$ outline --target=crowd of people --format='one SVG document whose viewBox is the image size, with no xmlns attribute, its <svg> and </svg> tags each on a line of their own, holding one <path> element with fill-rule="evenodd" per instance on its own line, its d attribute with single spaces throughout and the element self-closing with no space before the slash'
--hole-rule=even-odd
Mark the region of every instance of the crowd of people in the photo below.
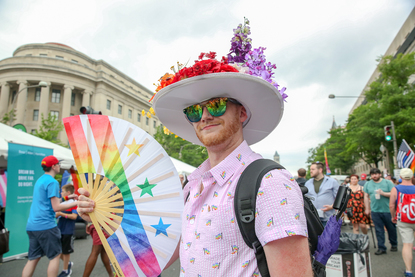
<svg viewBox="0 0 415 277">
<path fill-rule="evenodd" d="M 398 245 L 397 230 L 401 235 L 403 244 L 402 255 L 405 265 L 405 276 L 413 276 L 412 271 L 412 252 L 415 248 L 413 246 L 415 227 L 415 210 L 414 206 L 415 198 L 415 179 L 413 171 L 407 168 L 401 169 L 399 178 L 392 177 L 391 175 L 387 175 L 382 178 L 382 174 L 380 170 L 376 168 L 370 169 L 370 181 L 366 173 L 361 174 L 360 179 L 358 175 L 354 174 L 350 175 L 341 183 L 334 179 L 323 175 L 323 165 L 317 162 L 312 164 L 310 168 L 310 173 L 311 179 L 306 180 L 306 170 L 302 168 L 298 170 L 297 184 L 301 185 L 306 185 L 309 191 L 308 195 L 310 196 L 316 208 L 320 210 L 320 218 L 324 224 L 327 212 L 331 210 L 333 201 L 339 186 L 347 186 L 351 191 L 351 197 L 347 205 L 347 211 L 344 216 L 345 221 L 351 222 L 354 234 L 367 234 L 369 228 L 375 228 L 377 241 L 377 250 L 374 255 L 387 254 L 387 249 L 385 245 L 385 230 L 388 234 L 388 238 L 391 246 L 390 251 L 394 252 L 398 251 Z"/>
<path fill-rule="evenodd" d="M 26 228 L 29 239 L 28 260 L 22 272 L 22 277 L 28 277 L 32 276 L 40 259 L 45 255 L 49 260 L 49 264 L 47 270 L 47 277 L 66 277 L 71 276 L 73 264 L 70 260 L 70 256 L 74 251 L 74 235 L 75 223 L 78 217 L 77 208 L 77 201 L 78 195 L 74 193 L 74 186 L 71 184 L 66 184 L 60 188 L 58 181 L 54 178 L 60 171 L 60 161 L 54 156 L 48 156 L 43 159 L 41 163 L 44 173 L 35 183 L 33 195 L 33 200 Z M 93 225 L 88 224 L 86 232 L 91 235 L 93 243 L 90 255 L 85 265 L 83 276 L 86 277 L 90 276 L 99 255 L 100 255 L 109 277 L 114 277 L 113 272 L 107 255 L 97 234 Z M 63 260 L 62 271 L 59 275 L 60 260 Z"/>
</svg>

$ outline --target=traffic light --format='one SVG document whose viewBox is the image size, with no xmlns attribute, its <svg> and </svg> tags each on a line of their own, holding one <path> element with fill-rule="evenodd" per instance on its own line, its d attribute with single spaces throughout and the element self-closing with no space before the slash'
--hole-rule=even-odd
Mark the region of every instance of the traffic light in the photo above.
<svg viewBox="0 0 415 277">
<path fill-rule="evenodd" d="M 392 126 L 390 125 L 386 125 L 388 126 L 384 126 L 384 130 L 385 136 L 386 141 L 391 141 L 392 139 Z"/>
<path fill-rule="evenodd" d="M 81 114 L 97 114 L 102 115 L 102 112 L 100 111 L 95 111 L 89 106 L 85 106 L 87 107 L 81 107 L 80 110 Z"/>
</svg>

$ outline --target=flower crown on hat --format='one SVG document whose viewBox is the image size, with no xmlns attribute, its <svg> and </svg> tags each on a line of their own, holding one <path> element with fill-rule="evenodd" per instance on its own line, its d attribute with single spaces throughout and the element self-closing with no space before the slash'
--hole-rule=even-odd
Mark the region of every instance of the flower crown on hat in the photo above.
<svg viewBox="0 0 415 277">
<path fill-rule="evenodd" d="M 235 72 L 260 77 L 274 86 L 281 95 L 284 100 L 289 96 L 285 93 L 286 87 L 279 89 L 279 84 L 273 78 L 274 73 L 272 69 L 276 69 L 276 65 L 266 61 L 264 53 L 265 47 L 261 47 L 251 50 L 252 39 L 247 36 L 251 34 L 248 18 L 244 18 L 244 24 L 239 24 L 237 28 L 233 30 L 234 34 L 231 40 L 231 48 L 226 58 L 224 55 L 220 61 L 216 60 L 216 52 L 201 53 L 193 66 L 186 67 L 177 62 L 177 70 L 174 66 L 170 67 L 174 74 L 170 73 L 164 74 L 159 80 L 158 84 L 153 84 L 157 87 L 153 97 L 148 101 L 151 102 L 158 91 L 172 84 L 180 81 L 184 79 L 196 76 L 224 72 Z M 143 116 L 147 114 L 147 117 L 151 118 L 151 115 L 156 115 L 152 107 L 149 112 L 142 111 Z M 171 134 L 171 132 L 164 126 L 164 134 Z"/>
</svg>

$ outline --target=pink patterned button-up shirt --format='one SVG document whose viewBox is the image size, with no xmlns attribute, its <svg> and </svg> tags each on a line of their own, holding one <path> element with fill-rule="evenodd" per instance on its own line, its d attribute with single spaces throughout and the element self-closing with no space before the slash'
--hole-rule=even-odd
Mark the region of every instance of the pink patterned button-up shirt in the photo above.
<svg viewBox="0 0 415 277">
<path fill-rule="evenodd" d="M 213 169 L 211 167 L 208 159 L 188 177 L 189 181 L 184 190 L 184 196 L 189 195 L 184 210 L 182 224 L 182 239 L 180 245 L 181 276 L 209 277 L 214 276 L 260 276 L 255 257 L 254 251 L 246 245 L 239 230 L 234 211 L 234 192 L 241 173 L 253 161 L 262 157 L 258 154 L 254 153 L 245 141 Z M 307 228 L 304 212 L 302 194 L 299 187 L 289 172 L 285 170 L 272 170 L 264 176 L 257 195 L 255 228 L 257 236 L 263 246 L 269 242 L 294 235 L 307 236 Z M 205 187 L 200 194 L 201 183 Z"/>
</svg>

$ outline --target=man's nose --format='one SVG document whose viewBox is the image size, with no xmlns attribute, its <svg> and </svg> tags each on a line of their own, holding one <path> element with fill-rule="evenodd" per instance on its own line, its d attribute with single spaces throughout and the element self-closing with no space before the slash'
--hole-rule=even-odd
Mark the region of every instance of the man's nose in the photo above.
<svg viewBox="0 0 415 277">
<path fill-rule="evenodd" d="M 203 107 L 202 117 L 201 120 L 204 121 L 213 119 L 213 117 L 209 112 L 206 107 Z"/>
</svg>

